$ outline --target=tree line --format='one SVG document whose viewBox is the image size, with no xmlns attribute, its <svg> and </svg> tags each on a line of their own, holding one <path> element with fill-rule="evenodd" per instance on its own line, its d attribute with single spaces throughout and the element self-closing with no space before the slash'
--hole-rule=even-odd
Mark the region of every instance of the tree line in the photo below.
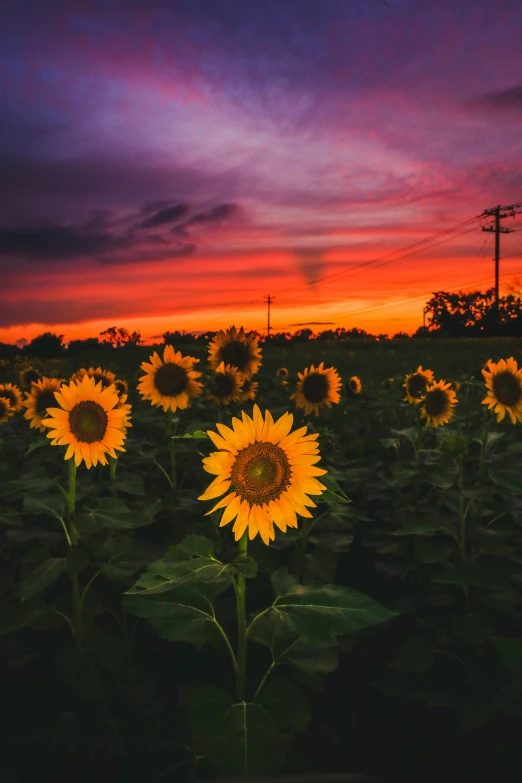
<svg viewBox="0 0 522 783">
<path fill-rule="evenodd" d="M 361 329 L 340 327 L 315 333 L 309 328 L 303 328 L 295 332 L 277 332 L 267 336 L 257 333 L 261 340 L 272 345 L 281 345 L 306 342 L 311 340 L 324 341 L 338 341 L 356 339 L 380 340 L 393 339 L 481 337 L 502 336 L 522 336 L 522 301 L 520 295 L 511 294 L 499 298 L 498 309 L 495 304 L 495 290 L 491 288 L 485 292 L 477 291 L 469 293 L 436 291 L 425 307 L 427 325 L 419 328 L 411 337 L 403 332 L 398 332 L 391 338 L 386 334 L 373 335 Z M 131 350 L 143 344 L 141 333 L 134 331 L 130 333 L 125 328 L 113 326 L 101 332 L 98 337 L 70 341 L 66 346 L 63 342 L 64 336 L 48 332 L 39 335 L 22 347 L 0 342 L 0 359 L 8 359 L 21 354 L 43 358 L 57 358 L 94 349 L 107 350 Z M 207 344 L 217 332 L 192 333 L 183 331 L 168 331 L 162 334 L 163 344 L 171 343 L 176 345 Z"/>
</svg>

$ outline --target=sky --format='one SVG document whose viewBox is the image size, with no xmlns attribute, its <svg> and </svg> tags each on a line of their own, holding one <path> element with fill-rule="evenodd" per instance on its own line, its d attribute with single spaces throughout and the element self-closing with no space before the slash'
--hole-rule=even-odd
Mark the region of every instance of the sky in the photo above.
<svg viewBox="0 0 522 783">
<path fill-rule="evenodd" d="M 267 295 L 271 295 L 272 330 L 356 328 L 376 334 L 413 333 L 422 323 L 424 305 L 435 291 L 488 289 L 494 285 L 494 234 L 480 230 L 492 224 L 491 218 L 477 218 L 488 208 L 522 202 L 522 73 L 520 67 L 521 2 L 517 0 L 267 0 L 255 3 L 244 0 L 18 0 L 3 9 L 0 33 L 0 341 L 15 343 L 48 331 L 64 335 L 64 341 L 94 337 L 113 325 L 140 332 L 145 343 L 160 342 L 165 330 L 208 331 L 236 325 L 263 332 L 267 325 Z M 522 288 L 522 230 L 501 236 L 501 294 Z M 503 219 L 503 227 L 522 227 L 522 214 Z"/>
</svg>

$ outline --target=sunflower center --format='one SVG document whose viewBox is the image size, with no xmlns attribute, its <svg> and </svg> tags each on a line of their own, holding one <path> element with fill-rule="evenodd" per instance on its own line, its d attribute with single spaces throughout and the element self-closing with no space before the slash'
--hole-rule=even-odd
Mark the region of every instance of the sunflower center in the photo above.
<svg viewBox="0 0 522 783">
<path fill-rule="evenodd" d="M 520 382 L 512 373 L 506 371 L 496 374 L 493 378 L 492 385 L 495 396 L 500 403 L 508 407 L 515 406 L 520 400 L 522 396 L 522 390 Z"/>
<path fill-rule="evenodd" d="M 237 340 L 232 340 L 221 347 L 219 353 L 219 358 L 226 364 L 232 365 L 241 371 L 247 367 L 251 358 L 251 353 L 247 343 Z"/>
<path fill-rule="evenodd" d="M 154 384 L 159 393 L 165 396 L 175 397 L 185 391 L 189 382 L 189 378 L 185 369 L 177 364 L 170 362 L 164 364 L 157 369 L 154 378 Z"/>
<path fill-rule="evenodd" d="M 69 413 L 69 424 L 71 432 L 76 438 L 79 441 L 91 443 L 103 440 L 108 424 L 108 418 L 106 413 L 102 407 L 96 402 L 89 400 L 85 400 L 78 403 Z"/>
<path fill-rule="evenodd" d="M 211 385 L 211 391 L 216 398 L 225 398 L 233 393 L 235 389 L 235 380 L 232 375 L 221 373 L 217 373 L 212 380 Z"/>
<path fill-rule="evenodd" d="M 449 399 L 446 391 L 440 388 L 429 391 L 426 396 L 424 405 L 427 414 L 431 417 L 436 417 L 441 415 L 446 412 Z"/>
<path fill-rule="evenodd" d="M 425 390 L 428 384 L 428 383 L 424 375 L 416 373 L 408 381 L 408 391 L 411 396 L 416 398 L 420 396 Z"/>
<path fill-rule="evenodd" d="M 4 417 L 6 415 L 8 410 L 6 398 L 4 397 L 0 397 L 0 419 Z"/>
<path fill-rule="evenodd" d="M 35 408 L 37 413 L 44 413 L 48 407 L 58 407 L 58 404 L 54 395 L 54 392 L 50 389 L 46 389 L 38 395 Z"/>
<path fill-rule="evenodd" d="M 307 400 L 312 403 L 318 403 L 323 401 L 328 398 L 329 385 L 326 375 L 319 373 L 310 373 L 303 379 L 302 386 L 302 393 Z"/>
<path fill-rule="evenodd" d="M 116 387 L 118 394 L 121 395 L 126 392 L 125 391 L 125 386 L 123 381 L 117 380 L 114 383 Z"/>
<path fill-rule="evenodd" d="M 105 388 L 109 386 L 112 382 L 104 375 L 99 373 L 95 373 L 90 376 L 93 377 L 95 381 L 95 385 L 99 383 L 101 380 L 102 388 Z"/>
<path fill-rule="evenodd" d="M 263 505 L 271 500 L 277 500 L 290 482 L 291 474 L 291 468 L 285 451 L 275 444 L 264 442 L 256 442 L 239 451 L 231 471 L 231 484 L 242 500 L 246 500 L 251 504 Z"/>
<path fill-rule="evenodd" d="M 6 398 L 10 400 L 11 407 L 15 407 L 17 403 L 17 398 L 15 394 L 12 390 L 8 389 L 1 389 L 0 392 L 1 396 Z"/>
</svg>

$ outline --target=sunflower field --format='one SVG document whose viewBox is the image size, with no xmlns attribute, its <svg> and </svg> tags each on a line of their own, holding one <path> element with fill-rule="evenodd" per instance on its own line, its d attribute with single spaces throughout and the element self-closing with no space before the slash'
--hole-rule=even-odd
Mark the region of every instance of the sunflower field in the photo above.
<svg viewBox="0 0 522 783">
<path fill-rule="evenodd" d="M 0 362 L 0 649 L 5 722 L 1 780 L 16 783 L 51 774 L 54 781 L 185 781 L 357 771 L 380 783 L 451 783 L 483 778 L 509 783 L 521 780 L 522 692 L 522 363 L 520 340 L 319 342 L 280 348 L 233 327 L 216 335 L 207 347 L 170 345 L 69 356 L 60 361 L 23 358 Z"/>
</svg>

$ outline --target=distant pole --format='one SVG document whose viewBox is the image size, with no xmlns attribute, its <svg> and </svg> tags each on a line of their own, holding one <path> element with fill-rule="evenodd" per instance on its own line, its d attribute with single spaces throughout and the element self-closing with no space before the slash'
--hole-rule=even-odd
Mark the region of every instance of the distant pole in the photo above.
<svg viewBox="0 0 522 783">
<path fill-rule="evenodd" d="M 516 215 L 514 207 L 520 205 L 514 205 L 504 206 L 498 205 L 494 208 L 484 211 L 483 216 L 493 216 L 495 220 L 494 226 L 486 227 L 482 227 L 482 231 L 491 232 L 495 232 L 495 292 L 494 315 L 497 326 L 499 322 L 499 272 L 500 248 L 500 233 L 512 233 L 514 229 L 501 228 L 500 221 L 503 218 Z M 500 209 L 509 210 L 511 211 L 501 214 Z"/>
<path fill-rule="evenodd" d="M 423 310 L 423 329 L 424 331 L 426 327 L 425 323 L 425 319 L 427 310 L 427 307 L 424 307 Z"/>
<path fill-rule="evenodd" d="M 271 337 L 270 336 L 270 331 L 271 327 L 270 322 L 270 307 L 273 302 L 274 298 L 269 294 L 266 298 L 265 296 L 265 301 L 267 301 L 267 338 Z"/>
</svg>

